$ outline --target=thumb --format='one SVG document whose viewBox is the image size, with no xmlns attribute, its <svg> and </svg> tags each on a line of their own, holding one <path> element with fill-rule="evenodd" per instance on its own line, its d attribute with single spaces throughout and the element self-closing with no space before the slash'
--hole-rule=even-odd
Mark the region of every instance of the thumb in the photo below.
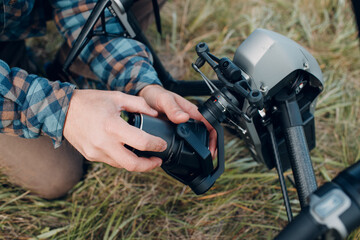
<svg viewBox="0 0 360 240">
<path fill-rule="evenodd" d="M 120 103 L 123 109 L 129 112 L 133 112 L 142 113 L 151 116 L 156 117 L 158 114 L 158 112 L 147 104 L 147 103 L 143 97 L 140 97 L 131 95 L 123 94 L 126 95 L 122 97 L 120 101 L 122 102 Z"/>
<path fill-rule="evenodd" d="M 163 112 L 166 114 L 170 121 L 171 121 L 177 124 L 182 123 L 188 121 L 190 117 L 189 114 L 184 111 L 179 105 L 174 98 L 174 97 L 171 96 L 166 99 L 163 100 L 162 108 Z"/>
</svg>

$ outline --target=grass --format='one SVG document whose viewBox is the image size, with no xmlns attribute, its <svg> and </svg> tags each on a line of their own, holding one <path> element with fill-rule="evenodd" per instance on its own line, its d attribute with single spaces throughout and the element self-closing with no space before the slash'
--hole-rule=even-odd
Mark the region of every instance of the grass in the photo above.
<svg viewBox="0 0 360 240">
<path fill-rule="evenodd" d="M 286 224 L 286 215 L 275 170 L 269 171 L 252 160 L 248 151 L 242 141 L 227 133 L 225 137 L 226 159 L 226 170 L 209 192 L 201 196 L 194 195 L 190 190 L 167 175 L 160 169 L 147 173 L 131 173 L 100 164 L 93 164 L 84 179 L 65 198 L 54 201 L 47 201 L 32 195 L 8 182 L 5 176 L 0 176 L 0 238 L 9 239 L 226 239 L 272 239 Z M 303 0 L 288 1 L 282 0 L 218 0 L 186 1 L 172 0 L 162 10 L 163 36 L 159 38 L 153 27 L 147 32 L 152 42 L 172 74 L 178 79 L 201 79 L 190 69 L 190 63 L 195 60 L 194 46 L 200 41 L 205 41 L 216 55 L 232 58 L 235 50 L 246 37 L 256 28 L 264 28 L 278 32 L 296 41 L 309 50 L 319 62 L 325 81 L 325 90 L 318 99 L 316 115 L 317 147 L 311 153 L 317 178 L 319 184 L 334 178 L 338 172 L 360 159 L 360 60 L 359 44 L 350 1 L 340 0 L 321 0 L 317 1 Z M 30 40 L 29 44 L 33 46 L 46 46 L 46 55 L 51 57 L 56 48 L 61 44 L 56 34 L 51 33 L 49 37 Z M 292 206 L 296 213 L 300 210 L 295 190 L 288 184 Z M 359 239 L 360 230 L 356 230 L 348 239 Z M 211 75 L 211 70 L 205 69 L 206 74 Z M 54 37 L 56 41 L 49 40 Z"/>
</svg>

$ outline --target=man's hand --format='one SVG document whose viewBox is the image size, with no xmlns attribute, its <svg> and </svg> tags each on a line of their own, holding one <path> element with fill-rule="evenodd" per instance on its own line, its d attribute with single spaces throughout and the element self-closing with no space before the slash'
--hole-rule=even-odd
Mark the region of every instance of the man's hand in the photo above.
<svg viewBox="0 0 360 240">
<path fill-rule="evenodd" d="M 103 162 L 115 167 L 127 169 L 129 171 L 135 171 L 139 172 L 148 171 L 161 165 L 162 161 L 160 158 L 154 157 L 147 158 L 139 157 L 123 146 L 125 144 L 141 151 L 151 151 L 160 152 L 165 150 L 167 146 L 165 141 L 158 137 L 153 136 L 135 127 L 130 125 L 120 117 L 121 111 L 136 112 L 155 117 L 157 116 L 157 111 L 151 108 L 142 97 L 128 95 L 120 92 L 114 91 L 84 90 L 75 90 L 72 97 L 65 122 L 63 134 L 68 141 L 87 159 L 91 161 Z M 180 116 L 182 120 L 186 116 Z"/>
<path fill-rule="evenodd" d="M 148 85 L 139 92 L 139 96 L 143 97 L 149 106 L 161 113 L 165 113 L 168 119 L 173 122 L 177 124 L 182 123 L 187 121 L 191 118 L 200 121 L 202 121 L 210 132 L 210 138 L 209 149 L 212 155 L 214 156 L 216 148 L 216 132 L 200 113 L 195 105 L 190 102 L 182 97 L 172 92 L 166 90 L 160 86 L 156 85 Z"/>
</svg>

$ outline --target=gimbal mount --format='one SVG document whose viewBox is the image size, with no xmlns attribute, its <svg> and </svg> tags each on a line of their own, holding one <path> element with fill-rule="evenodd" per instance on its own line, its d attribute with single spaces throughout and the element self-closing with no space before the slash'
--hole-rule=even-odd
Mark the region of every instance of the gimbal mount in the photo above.
<svg viewBox="0 0 360 240">
<path fill-rule="evenodd" d="M 203 105 L 208 109 L 217 109 L 209 104 L 209 100 L 226 114 L 223 118 L 218 117 L 221 122 L 226 122 L 232 126 L 246 142 L 255 160 L 264 164 L 270 169 L 276 167 L 279 177 L 289 221 L 293 219 L 284 179 L 283 171 L 290 167 L 292 168 L 300 202 L 302 209 L 308 205 L 307 198 L 317 187 L 309 152 L 315 145 L 315 137 L 313 112 L 316 98 L 323 88 L 321 71 L 316 61 L 306 50 L 296 43 L 281 35 L 267 30 L 257 29 L 240 45 L 235 54 L 233 62 L 225 58 L 219 59 L 211 54 L 204 43 L 197 44 L 196 50 L 199 57 L 193 65 L 194 69 L 200 73 L 212 92 L 212 97 Z M 215 87 L 199 69 L 206 62 L 211 66 L 224 86 L 220 91 Z M 214 115 L 218 114 L 214 111 Z"/>
</svg>

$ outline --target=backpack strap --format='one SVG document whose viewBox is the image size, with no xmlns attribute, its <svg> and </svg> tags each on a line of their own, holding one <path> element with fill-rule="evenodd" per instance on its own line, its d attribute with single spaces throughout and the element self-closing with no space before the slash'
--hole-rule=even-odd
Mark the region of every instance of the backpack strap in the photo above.
<svg viewBox="0 0 360 240">
<path fill-rule="evenodd" d="M 160 35 L 162 34 L 161 21 L 159 5 L 157 0 L 152 0 L 154 14 L 157 28 L 157 30 L 160 34 Z"/>
</svg>

